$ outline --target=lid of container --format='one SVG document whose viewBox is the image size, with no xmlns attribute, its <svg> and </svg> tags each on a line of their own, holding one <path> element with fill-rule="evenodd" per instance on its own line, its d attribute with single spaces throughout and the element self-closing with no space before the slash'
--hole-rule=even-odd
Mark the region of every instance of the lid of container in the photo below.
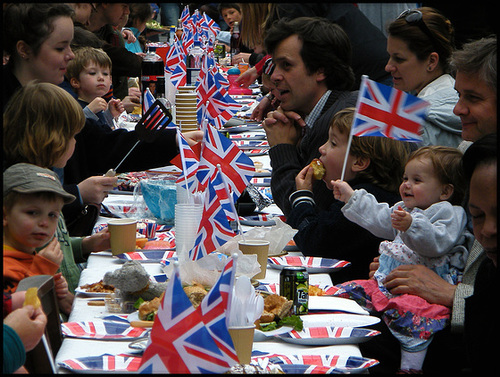
<svg viewBox="0 0 500 377">
<path fill-rule="evenodd" d="M 236 74 L 238 75 L 242 72 L 236 67 L 232 67 L 234 68 L 230 68 L 227 72 L 228 75 L 234 75 Z"/>
</svg>

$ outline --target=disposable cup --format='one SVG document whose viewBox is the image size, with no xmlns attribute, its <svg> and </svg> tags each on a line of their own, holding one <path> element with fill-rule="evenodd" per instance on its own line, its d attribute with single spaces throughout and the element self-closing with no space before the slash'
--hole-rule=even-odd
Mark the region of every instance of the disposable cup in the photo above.
<svg viewBox="0 0 500 377">
<path fill-rule="evenodd" d="M 203 211 L 203 204 L 183 203 L 179 203 L 175 205 L 175 232 L 176 250 L 179 262 L 188 260 L 188 253 L 193 247 L 197 234 Z"/>
<path fill-rule="evenodd" d="M 251 356 L 253 345 L 253 341 L 255 328 L 255 324 L 251 326 L 229 327 L 228 330 L 232 339 L 240 364 L 249 364 L 251 360 Z"/>
<path fill-rule="evenodd" d="M 110 234 L 110 241 L 112 254 L 116 255 L 128 252 L 136 251 L 136 236 L 137 220 L 125 218 L 119 219 L 112 219 L 108 221 L 108 227 Z"/>
<path fill-rule="evenodd" d="M 258 279 L 262 279 L 266 277 L 267 263 L 270 242 L 263 240 L 240 240 L 238 242 L 239 250 L 244 254 L 257 254 L 257 259 L 261 268 L 260 272 L 253 276 L 253 278 Z"/>
</svg>

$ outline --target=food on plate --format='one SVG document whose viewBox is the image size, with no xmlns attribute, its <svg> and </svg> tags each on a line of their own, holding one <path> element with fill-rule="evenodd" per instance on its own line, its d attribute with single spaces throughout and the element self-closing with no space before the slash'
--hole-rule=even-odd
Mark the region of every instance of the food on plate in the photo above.
<svg viewBox="0 0 500 377">
<path fill-rule="evenodd" d="M 162 283 L 151 282 L 148 272 L 144 268 L 141 263 L 135 260 L 125 261 L 122 267 L 116 270 L 106 272 L 103 279 L 103 283 L 112 285 L 119 290 L 120 297 L 125 301 L 130 301 L 134 302 L 141 298 L 146 301 L 152 300 L 153 298 L 158 297 L 166 290 L 166 282 Z"/>
<path fill-rule="evenodd" d="M 152 300 L 148 301 L 143 301 L 140 305 L 138 309 L 138 315 L 140 320 L 150 321 L 154 321 L 154 318 L 157 312 L 162 300 L 164 293 L 159 297 L 157 297 Z"/>
<path fill-rule="evenodd" d="M 269 371 L 265 369 L 258 365 L 248 364 L 234 364 L 229 370 L 224 373 L 227 374 L 285 374 L 278 365 L 268 365 Z"/>
<path fill-rule="evenodd" d="M 149 301 L 145 301 L 140 299 L 136 302 L 134 306 L 138 309 L 138 315 L 140 320 L 153 321 L 157 312 L 163 296 L 164 292 L 160 296 Z M 184 291 L 190 300 L 192 304 L 195 308 L 199 306 L 201 302 L 208 292 L 208 289 L 202 285 L 194 281 L 193 285 L 188 285 L 183 287 Z"/>
<path fill-rule="evenodd" d="M 201 302 L 208 292 L 201 284 L 195 282 L 193 285 L 183 287 L 184 291 L 190 300 L 192 304 L 195 308 L 199 306 Z"/>
<path fill-rule="evenodd" d="M 170 249 L 174 247 L 175 247 L 175 241 L 161 240 L 148 240 L 143 248 L 144 250 L 165 249 Z"/>
<path fill-rule="evenodd" d="M 80 288 L 86 292 L 101 293 L 111 293 L 115 291 L 115 287 L 111 285 L 107 284 L 104 284 L 102 278 L 100 281 L 95 283 L 83 285 Z"/>
<path fill-rule="evenodd" d="M 321 296 L 325 295 L 326 292 L 322 289 L 317 286 L 313 285 L 309 285 L 309 296 Z"/>
<path fill-rule="evenodd" d="M 148 241 L 149 240 L 145 237 L 136 238 L 136 246 L 141 249 L 143 249 Z"/>
<path fill-rule="evenodd" d="M 23 306 L 30 305 L 31 305 L 36 309 L 38 309 L 41 305 L 41 303 L 37 293 L 38 293 L 38 289 L 35 287 L 31 287 L 26 290 L 24 304 L 23 302 Z"/>
<path fill-rule="evenodd" d="M 326 172 L 326 171 L 322 162 L 317 158 L 316 158 L 311 161 L 310 165 L 313 169 L 313 176 L 315 180 L 321 180 L 324 176 Z"/>
<path fill-rule="evenodd" d="M 291 326 L 298 331 L 302 330 L 303 325 L 301 318 L 295 315 L 290 315 L 293 302 L 285 297 L 274 294 L 270 294 L 265 297 L 264 302 L 264 309 L 262 315 L 255 323 L 258 330 L 267 331 L 273 330 L 281 326 L 286 325 Z"/>
</svg>

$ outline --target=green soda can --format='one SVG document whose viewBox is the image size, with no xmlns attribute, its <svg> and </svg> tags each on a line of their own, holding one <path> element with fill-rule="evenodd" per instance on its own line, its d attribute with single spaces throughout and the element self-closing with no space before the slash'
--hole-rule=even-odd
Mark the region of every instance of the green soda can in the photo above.
<svg viewBox="0 0 500 377">
<path fill-rule="evenodd" d="M 293 301 L 292 310 L 292 314 L 299 315 L 308 314 L 308 302 L 309 296 L 308 292 L 309 288 L 309 278 L 308 273 L 305 267 L 284 267 L 280 274 L 280 295 L 292 301 Z"/>
</svg>

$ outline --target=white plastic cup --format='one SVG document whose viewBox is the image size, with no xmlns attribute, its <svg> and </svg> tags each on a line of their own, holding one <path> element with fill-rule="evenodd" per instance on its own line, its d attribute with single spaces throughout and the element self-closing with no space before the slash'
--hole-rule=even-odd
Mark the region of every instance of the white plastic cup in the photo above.
<svg viewBox="0 0 500 377">
<path fill-rule="evenodd" d="M 189 251 L 193 248 L 196 238 L 203 211 L 203 204 L 179 203 L 175 207 L 175 234 L 176 250 L 179 261 L 187 261 Z"/>
</svg>

